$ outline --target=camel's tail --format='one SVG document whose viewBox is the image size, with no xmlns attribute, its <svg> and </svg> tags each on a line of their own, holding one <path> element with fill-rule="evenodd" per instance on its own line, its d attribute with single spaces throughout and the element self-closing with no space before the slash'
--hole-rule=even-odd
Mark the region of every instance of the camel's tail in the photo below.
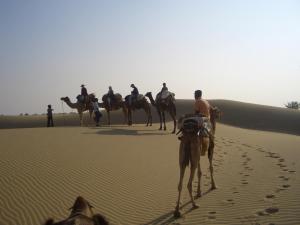
<svg viewBox="0 0 300 225">
<path fill-rule="evenodd" d="M 191 159 L 191 147 L 190 143 L 186 143 L 184 146 L 184 154 L 185 152 L 184 157 L 184 162 L 183 162 L 185 167 L 189 166 Z"/>
</svg>

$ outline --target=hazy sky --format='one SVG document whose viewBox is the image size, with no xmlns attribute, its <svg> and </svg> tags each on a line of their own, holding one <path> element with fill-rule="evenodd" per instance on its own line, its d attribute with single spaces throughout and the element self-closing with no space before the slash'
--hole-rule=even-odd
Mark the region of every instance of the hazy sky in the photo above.
<svg viewBox="0 0 300 225">
<path fill-rule="evenodd" d="M 166 82 L 170 90 L 176 93 L 176 98 L 193 98 L 194 89 L 202 89 L 205 99 L 228 99 L 277 106 L 281 106 L 288 101 L 300 101 L 300 1 L 280 0 L 260 0 L 178 1 L 172 0 L 146 1 L 138 0 L 134 1 L 66 0 L 19 0 L 0 0 L 0 114 L 39 113 L 45 112 L 47 104 L 52 104 L 56 112 L 62 112 L 60 97 L 69 96 L 74 102 L 82 83 L 86 84 L 89 92 L 95 92 L 98 97 L 107 92 L 108 86 L 112 85 L 114 90 L 125 96 L 131 92 L 130 84 L 134 82 L 142 94 L 148 91 L 155 93 L 160 90 L 162 82 Z"/>
</svg>

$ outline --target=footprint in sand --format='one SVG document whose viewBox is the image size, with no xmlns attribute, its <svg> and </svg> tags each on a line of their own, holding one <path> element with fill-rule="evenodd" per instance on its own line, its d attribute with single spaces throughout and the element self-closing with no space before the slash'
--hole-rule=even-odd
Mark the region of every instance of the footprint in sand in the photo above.
<svg viewBox="0 0 300 225">
<path fill-rule="evenodd" d="M 277 193 L 282 192 L 280 191 L 285 191 L 287 189 L 282 188 L 278 188 L 274 191 Z"/>
<path fill-rule="evenodd" d="M 208 212 L 209 215 L 207 216 L 209 220 L 210 219 L 216 219 L 216 215 L 215 217 L 216 213 L 215 211 Z"/>
<path fill-rule="evenodd" d="M 233 199 L 226 199 L 228 200 L 223 200 L 222 202 L 227 205 L 230 204 L 230 205 L 234 205 L 235 204 Z"/>
<path fill-rule="evenodd" d="M 286 184 L 281 186 L 284 188 L 288 188 L 292 185 Z"/>
<path fill-rule="evenodd" d="M 274 194 L 268 194 L 265 196 L 267 199 L 271 199 L 275 198 L 275 195 Z"/>
<path fill-rule="evenodd" d="M 275 207 L 270 207 L 266 209 L 265 208 L 265 212 L 269 214 L 273 214 L 278 212 L 279 210 L 279 208 Z"/>
<path fill-rule="evenodd" d="M 284 181 L 286 181 L 290 180 L 290 177 L 285 176 L 282 175 L 278 177 L 280 178 Z"/>
<path fill-rule="evenodd" d="M 295 173 L 297 171 L 293 170 L 288 170 L 289 173 Z"/>
</svg>

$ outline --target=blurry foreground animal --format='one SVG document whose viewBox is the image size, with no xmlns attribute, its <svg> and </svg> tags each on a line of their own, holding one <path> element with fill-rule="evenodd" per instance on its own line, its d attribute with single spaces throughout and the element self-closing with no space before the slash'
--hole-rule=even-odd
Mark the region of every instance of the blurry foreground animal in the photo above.
<svg viewBox="0 0 300 225">
<path fill-rule="evenodd" d="M 49 219 L 43 224 L 46 225 L 107 225 L 109 224 L 107 220 L 102 215 L 98 214 L 94 214 L 92 210 L 93 207 L 90 205 L 88 201 L 83 198 L 83 197 L 79 196 L 75 201 L 74 205 L 70 208 L 71 212 L 68 218 L 59 222 L 54 222 L 54 220 L 53 219 Z"/>
</svg>

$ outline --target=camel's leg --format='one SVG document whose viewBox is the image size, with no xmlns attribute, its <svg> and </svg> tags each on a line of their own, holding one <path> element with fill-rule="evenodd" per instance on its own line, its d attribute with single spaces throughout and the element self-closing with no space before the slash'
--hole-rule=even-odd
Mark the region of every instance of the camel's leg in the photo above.
<svg viewBox="0 0 300 225">
<path fill-rule="evenodd" d="M 198 178 L 198 182 L 197 193 L 197 197 L 201 197 L 201 179 L 202 173 L 200 164 L 200 160 L 199 159 L 198 166 L 198 172 L 197 170 L 198 174 L 197 172 Z"/>
<path fill-rule="evenodd" d="M 174 213 L 174 217 L 180 217 L 180 213 L 179 209 L 181 194 L 183 182 L 183 179 L 185 171 L 186 166 L 184 161 L 185 157 L 184 144 L 183 142 L 180 143 L 179 156 L 180 173 L 180 177 L 178 187 L 178 198 L 176 206 Z"/>
<path fill-rule="evenodd" d="M 210 166 L 209 169 L 210 167 L 211 181 L 211 188 L 212 190 L 216 189 L 216 187 L 213 175 L 213 164 L 212 164 L 214 149 L 214 144 L 215 146 L 214 141 L 212 137 L 210 140 L 208 151 L 208 157 Z"/>
<path fill-rule="evenodd" d="M 189 192 L 191 200 L 194 209 L 198 207 L 195 202 L 194 199 L 192 192 L 192 184 L 194 177 L 195 172 L 198 165 L 200 159 L 199 144 L 199 139 L 200 138 L 196 137 L 191 141 L 191 161 L 190 176 L 187 187 L 188 187 Z"/>
<path fill-rule="evenodd" d="M 160 122 L 160 126 L 159 130 L 162 130 L 162 116 L 160 111 L 157 107 L 157 111 L 159 116 Z"/>
<path fill-rule="evenodd" d="M 89 111 L 89 121 L 88 126 L 92 124 L 92 117 L 93 111 Z"/>
<path fill-rule="evenodd" d="M 164 130 L 166 130 L 165 116 L 165 112 L 163 110 L 162 112 L 162 117 L 164 125 Z"/>
<path fill-rule="evenodd" d="M 152 118 L 151 113 L 149 109 L 146 108 L 144 109 L 147 116 L 147 122 L 146 126 L 150 126 L 148 125 L 152 126 Z"/>
<path fill-rule="evenodd" d="M 122 106 L 122 108 L 124 116 L 124 124 L 126 124 L 128 119 L 127 115 L 127 111 L 125 107 L 126 106 Z"/>
<path fill-rule="evenodd" d="M 82 112 L 79 112 L 80 126 L 83 126 L 83 117 Z"/>
<path fill-rule="evenodd" d="M 150 122 L 150 126 L 152 126 L 152 118 L 151 109 L 149 109 L 149 114 Z"/>
<path fill-rule="evenodd" d="M 130 108 L 128 111 L 128 124 L 129 126 L 132 125 L 132 112 Z"/>
<path fill-rule="evenodd" d="M 170 113 L 171 116 L 174 122 L 174 126 L 172 134 L 173 133 L 175 133 L 177 124 L 175 115 L 173 114 L 175 113 Z"/>
<path fill-rule="evenodd" d="M 106 109 L 107 113 L 108 124 L 109 126 L 111 121 L 110 120 L 110 110 L 108 109 Z"/>
</svg>

